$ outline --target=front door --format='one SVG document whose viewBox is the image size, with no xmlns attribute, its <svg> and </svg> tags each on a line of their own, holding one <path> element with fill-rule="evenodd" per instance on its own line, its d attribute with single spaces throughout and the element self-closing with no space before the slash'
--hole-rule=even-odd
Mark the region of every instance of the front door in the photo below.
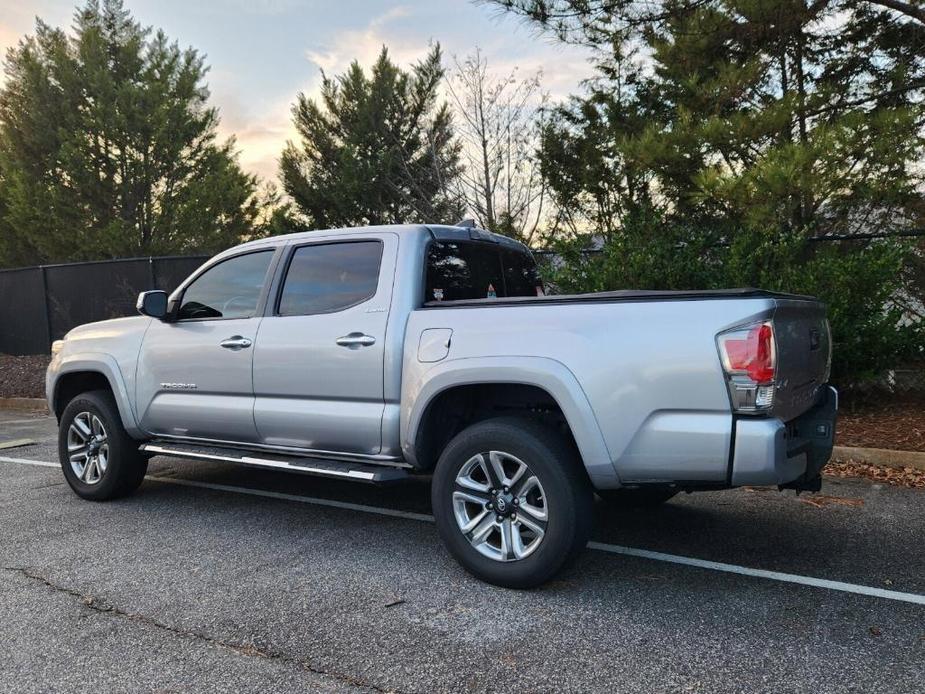
<svg viewBox="0 0 925 694">
<path fill-rule="evenodd" d="M 381 450 L 381 426 L 384 407 L 384 347 L 398 242 L 397 235 L 385 233 L 351 240 L 325 241 L 299 245 L 293 249 L 274 311 L 268 311 L 260 327 L 254 353 L 255 420 L 261 444 L 373 456 Z"/>
<path fill-rule="evenodd" d="M 235 256 L 211 266 L 184 289 L 174 322 L 153 321 L 144 337 L 138 361 L 136 400 L 142 428 L 150 434 L 239 442 L 256 442 L 257 436 L 253 415 L 254 397 L 252 375 L 253 346 L 261 319 L 258 313 L 268 270 L 274 251 L 270 249 Z"/>
</svg>

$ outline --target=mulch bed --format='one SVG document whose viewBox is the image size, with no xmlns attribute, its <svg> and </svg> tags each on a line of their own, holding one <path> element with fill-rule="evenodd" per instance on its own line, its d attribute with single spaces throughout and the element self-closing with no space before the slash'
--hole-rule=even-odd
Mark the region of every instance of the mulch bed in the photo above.
<svg viewBox="0 0 925 694">
<path fill-rule="evenodd" d="M 0 354 L 0 398 L 14 397 L 45 398 L 45 373 L 50 359 L 49 355 L 15 356 Z"/>
<path fill-rule="evenodd" d="M 837 426 L 836 444 L 844 446 L 876 448 L 913 451 L 925 451 L 925 402 L 911 400 L 903 403 L 883 405 L 878 408 L 870 407 L 854 412 L 839 411 Z"/>
</svg>

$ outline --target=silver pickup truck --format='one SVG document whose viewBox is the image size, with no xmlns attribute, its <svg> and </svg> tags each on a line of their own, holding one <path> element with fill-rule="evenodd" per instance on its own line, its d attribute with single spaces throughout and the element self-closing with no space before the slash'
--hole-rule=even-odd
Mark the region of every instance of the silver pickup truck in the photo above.
<svg viewBox="0 0 925 694">
<path fill-rule="evenodd" d="M 59 422 L 59 455 L 64 474 L 73 491 L 85 499 L 102 500 L 132 493 L 141 483 L 152 455 L 211 460 L 373 483 L 395 482 L 414 474 L 433 474 L 432 503 L 438 529 L 450 552 L 474 575 L 502 586 L 525 587 L 543 583 L 583 548 L 590 534 L 594 492 L 609 504 L 658 504 L 678 493 L 759 484 L 818 491 L 821 469 L 831 455 L 838 395 L 827 384 L 832 350 L 824 306 L 811 298 L 749 289 L 680 292 L 624 291 L 572 296 L 547 296 L 529 250 L 512 240 L 469 226 L 416 225 L 318 231 L 253 241 L 223 252 L 203 265 L 172 294 L 152 290 L 138 297 L 139 316 L 79 326 L 55 344 L 47 378 L 47 399 Z"/>
</svg>

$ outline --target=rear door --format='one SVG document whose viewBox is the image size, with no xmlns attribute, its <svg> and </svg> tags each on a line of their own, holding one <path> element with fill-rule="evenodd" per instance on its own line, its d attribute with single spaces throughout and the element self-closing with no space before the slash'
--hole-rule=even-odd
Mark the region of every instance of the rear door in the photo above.
<svg viewBox="0 0 925 694">
<path fill-rule="evenodd" d="M 136 399 L 142 428 L 150 434 L 235 442 L 253 442 L 258 438 L 253 417 L 252 348 L 260 321 L 267 280 L 275 249 L 265 249 L 243 253 L 218 262 L 199 274 L 181 293 L 176 319 L 172 322 L 152 321 L 144 337 L 139 356 L 136 386 Z"/>
<path fill-rule="evenodd" d="M 382 419 L 384 408 L 384 345 L 399 238 L 393 232 L 345 237 L 318 237 L 317 242 L 294 244 L 289 253 L 273 305 L 261 324 L 254 351 L 255 422 L 262 444 L 339 453 L 374 455 L 380 453 Z"/>
</svg>

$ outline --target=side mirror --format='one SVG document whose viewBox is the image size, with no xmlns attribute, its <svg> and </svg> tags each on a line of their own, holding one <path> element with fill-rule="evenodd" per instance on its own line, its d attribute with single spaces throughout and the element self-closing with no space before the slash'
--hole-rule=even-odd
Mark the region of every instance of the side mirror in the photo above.
<svg viewBox="0 0 925 694">
<path fill-rule="evenodd" d="M 166 292 L 161 290 L 153 290 L 140 293 L 136 304 L 137 311 L 142 314 L 153 318 L 162 319 L 167 315 L 167 302 L 168 296 Z"/>
</svg>

